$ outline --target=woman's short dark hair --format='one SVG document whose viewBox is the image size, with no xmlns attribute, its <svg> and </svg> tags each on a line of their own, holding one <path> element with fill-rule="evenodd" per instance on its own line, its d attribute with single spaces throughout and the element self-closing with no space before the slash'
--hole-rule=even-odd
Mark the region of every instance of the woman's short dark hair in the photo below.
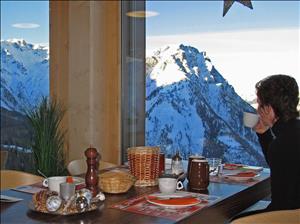
<svg viewBox="0 0 300 224">
<path fill-rule="evenodd" d="M 271 105 L 277 117 L 286 121 L 290 119 L 295 118 L 299 116 L 299 111 L 297 111 L 297 107 L 299 100 L 299 89 L 296 80 L 292 77 L 285 75 L 278 74 L 280 75 L 271 75 L 255 84 L 257 97 L 259 98 L 262 106 L 266 106 Z"/>
</svg>

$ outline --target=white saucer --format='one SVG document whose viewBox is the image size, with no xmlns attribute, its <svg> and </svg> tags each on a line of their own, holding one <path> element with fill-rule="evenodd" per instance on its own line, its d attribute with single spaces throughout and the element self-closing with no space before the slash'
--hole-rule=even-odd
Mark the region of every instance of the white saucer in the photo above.
<svg viewBox="0 0 300 224">
<path fill-rule="evenodd" d="M 260 174 L 257 174 L 257 175 L 250 177 L 245 177 L 233 175 L 225 175 L 224 177 L 231 180 L 238 181 L 247 181 L 253 179 L 254 179 L 260 176 Z"/>
</svg>

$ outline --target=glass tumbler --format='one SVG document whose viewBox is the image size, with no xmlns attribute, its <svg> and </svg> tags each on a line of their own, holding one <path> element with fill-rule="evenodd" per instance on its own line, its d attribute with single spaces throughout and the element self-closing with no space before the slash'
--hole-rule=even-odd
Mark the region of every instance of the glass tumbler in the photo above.
<svg viewBox="0 0 300 224">
<path fill-rule="evenodd" d="M 209 171 L 210 175 L 215 176 L 219 174 L 222 160 L 219 158 L 209 158 L 207 159 L 209 166 Z"/>
</svg>

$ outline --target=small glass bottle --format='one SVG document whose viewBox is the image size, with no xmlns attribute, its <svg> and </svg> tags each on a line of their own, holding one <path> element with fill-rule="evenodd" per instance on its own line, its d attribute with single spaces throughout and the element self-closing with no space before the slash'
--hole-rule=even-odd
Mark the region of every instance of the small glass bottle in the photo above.
<svg viewBox="0 0 300 224">
<path fill-rule="evenodd" d="M 171 163 L 172 174 L 178 175 L 184 173 L 182 158 L 180 156 L 178 150 L 175 155 L 172 158 L 172 165 Z"/>
</svg>

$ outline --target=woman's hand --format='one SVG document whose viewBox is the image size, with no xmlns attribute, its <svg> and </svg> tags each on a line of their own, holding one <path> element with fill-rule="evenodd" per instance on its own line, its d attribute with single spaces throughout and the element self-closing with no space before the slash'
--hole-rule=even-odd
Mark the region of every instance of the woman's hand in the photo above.
<svg viewBox="0 0 300 224">
<path fill-rule="evenodd" d="M 257 110 L 258 113 L 260 117 L 260 119 L 258 123 L 254 128 L 254 129 L 256 132 L 261 134 L 268 130 L 268 128 L 272 127 L 273 125 L 277 120 L 275 113 L 272 107 L 270 106 L 262 106 L 264 107 L 259 106 Z"/>
<path fill-rule="evenodd" d="M 264 125 L 264 122 L 263 124 L 262 119 L 259 120 L 259 121 L 253 129 L 256 130 L 254 131 L 260 134 L 262 134 L 267 131 L 269 127 Z"/>
</svg>

